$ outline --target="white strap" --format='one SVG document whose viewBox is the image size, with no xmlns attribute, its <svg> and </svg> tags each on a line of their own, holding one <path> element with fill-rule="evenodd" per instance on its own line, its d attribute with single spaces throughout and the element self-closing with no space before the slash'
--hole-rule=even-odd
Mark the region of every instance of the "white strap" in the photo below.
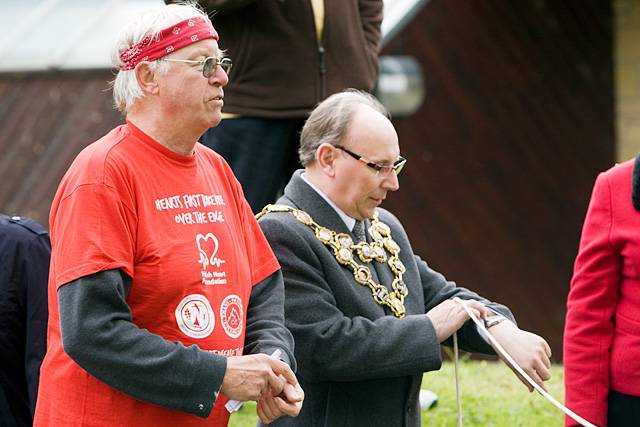
<svg viewBox="0 0 640 427">
<path fill-rule="evenodd" d="M 563 412 L 584 427 L 598 427 L 584 419 L 568 408 L 560 403 L 534 381 L 513 359 L 504 349 L 493 336 L 484 326 L 483 322 L 472 312 L 464 301 L 456 297 L 454 301 L 458 302 L 464 309 L 477 326 L 487 337 L 496 350 L 507 362 L 511 366 L 537 391 L 546 399 Z M 457 357 L 457 338 L 454 333 L 454 343 L 456 386 L 458 390 Z M 459 426 L 461 426 L 461 403 L 458 401 L 459 421 Z M 457 390 L 457 397 L 459 395 Z"/>
<path fill-rule="evenodd" d="M 457 333 L 455 331 L 453 336 L 454 356 L 454 363 L 455 381 L 456 397 L 457 405 L 458 427 L 463 427 L 462 420 L 462 409 L 461 390 L 459 382 L 458 363 L 459 358 L 458 349 Z"/>
</svg>

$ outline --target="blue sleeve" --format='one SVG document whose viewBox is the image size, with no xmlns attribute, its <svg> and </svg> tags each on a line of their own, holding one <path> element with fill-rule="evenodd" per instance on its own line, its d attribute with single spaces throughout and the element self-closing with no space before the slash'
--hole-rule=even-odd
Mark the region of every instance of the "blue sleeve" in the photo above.
<svg viewBox="0 0 640 427">
<path fill-rule="evenodd" d="M 41 234 L 30 241 L 26 252 L 29 258 L 22 263 L 21 275 L 25 292 L 25 313 L 26 317 L 25 340 L 25 370 L 31 411 L 34 412 L 38 388 L 40 367 L 46 351 L 46 340 L 48 309 L 47 286 L 51 248 L 48 234 Z"/>
</svg>

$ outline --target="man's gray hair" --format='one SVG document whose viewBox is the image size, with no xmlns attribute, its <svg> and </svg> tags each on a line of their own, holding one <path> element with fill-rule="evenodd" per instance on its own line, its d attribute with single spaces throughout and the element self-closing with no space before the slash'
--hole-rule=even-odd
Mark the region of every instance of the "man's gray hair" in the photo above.
<svg viewBox="0 0 640 427">
<path fill-rule="evenodd" d="M 111 53 L 112 65 L 119 71 L 112 83 L 114 104 L 115 108 L 126 114 L 137 99 L 142 98 L 144 95 L 136 79 L 134 70 L 119 70 L 123 64 L 120 57 L 123 51 L 150 35 L 154 36 L 162 30 L 178 22 L 195 17 L 203 17 L 208 19 L 207 15 L 196 5 L 195 1 L 187 1 L 177 4 L 163 5 L 146 10 L 133 18 L 121 32 Z M 149 63 L 150 69 L 162 74 L 167 74 L 169 64 L 160 58 Z"/>
<path fill-rule="evenodd" d="M 301 164 L 306 167 L 314 161 L 316 152 L 319 146 L 324 143 L 335 145 L 341 143 L 357 109 L 361 105 L 368 106 L 389 119 L 389 114 L 385 107 L 371 94 L 355 89 L 349 89 L 342 92 L 332 95 L 317 105 L 308 118 L 303 127 L 300 138 L 299 157 Z"/>
</svg>

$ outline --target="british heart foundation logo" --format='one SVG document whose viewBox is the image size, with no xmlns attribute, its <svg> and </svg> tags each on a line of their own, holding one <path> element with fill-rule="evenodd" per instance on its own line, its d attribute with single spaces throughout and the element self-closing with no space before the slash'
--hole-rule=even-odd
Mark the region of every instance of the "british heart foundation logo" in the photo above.
<svg viewBox="0 0 640 427">
<path fill-rule="evenodd" d="M 199 254 L 199 258 L 198 263 L 202 265 L 201 273 L 202 277 L 202 284 L 207 286 L 212 285 L 226 285 L 227 283 L 226 271 L 222 270 L 213 271 L 209 270 L 210 265 L 219 269 L 226 261 L 216 256 L 218 255 L 219 249 L 219 241 L 213 233 L 207 233 L 206 235 L 200 234 L 196 234 L 196 243 Z"/>
<path fill-rule="evenodd" d="M 223 259 L 216 257 L 219 249 L 219 241 L 213 233 L 207 233 L 206 235 L 198 234 L 196 236 L 196 243 L 199 253 L 199 259 L 198 263 L 202 264 L 202 269 L 206 270 L 209 265 L 219 267 L 226 262 Z"/>
<path fill-rule="evenodd" d="M 179 304 L 175 312 L 176 319 L 179 329 L 186 335 L 192 338 L 200 339 L 208 337 L 214 329 L 215 323 L 215 318 L 210 304 L 208 300 L 204 295 L 198 294 L 193 294 L 185 297 Z"/>
</svg>

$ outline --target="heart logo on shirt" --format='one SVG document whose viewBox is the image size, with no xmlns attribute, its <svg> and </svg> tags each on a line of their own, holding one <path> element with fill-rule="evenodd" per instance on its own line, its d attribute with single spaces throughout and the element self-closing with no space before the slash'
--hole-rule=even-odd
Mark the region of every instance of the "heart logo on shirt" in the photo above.
<svg viewBox="0 0 640 427">
<path fill-rule="evenodd" d="M 205 235 L 197 234 L 196 241 L 200 257 L 198 263 L 201 263 L 204 270 L 210 265 L 214 265 L 218 267 L 225 262 L 225 261 L 216 257 L 219 247 L 218 240 L 213 233 L 208 233 Z"/>
</svg>

